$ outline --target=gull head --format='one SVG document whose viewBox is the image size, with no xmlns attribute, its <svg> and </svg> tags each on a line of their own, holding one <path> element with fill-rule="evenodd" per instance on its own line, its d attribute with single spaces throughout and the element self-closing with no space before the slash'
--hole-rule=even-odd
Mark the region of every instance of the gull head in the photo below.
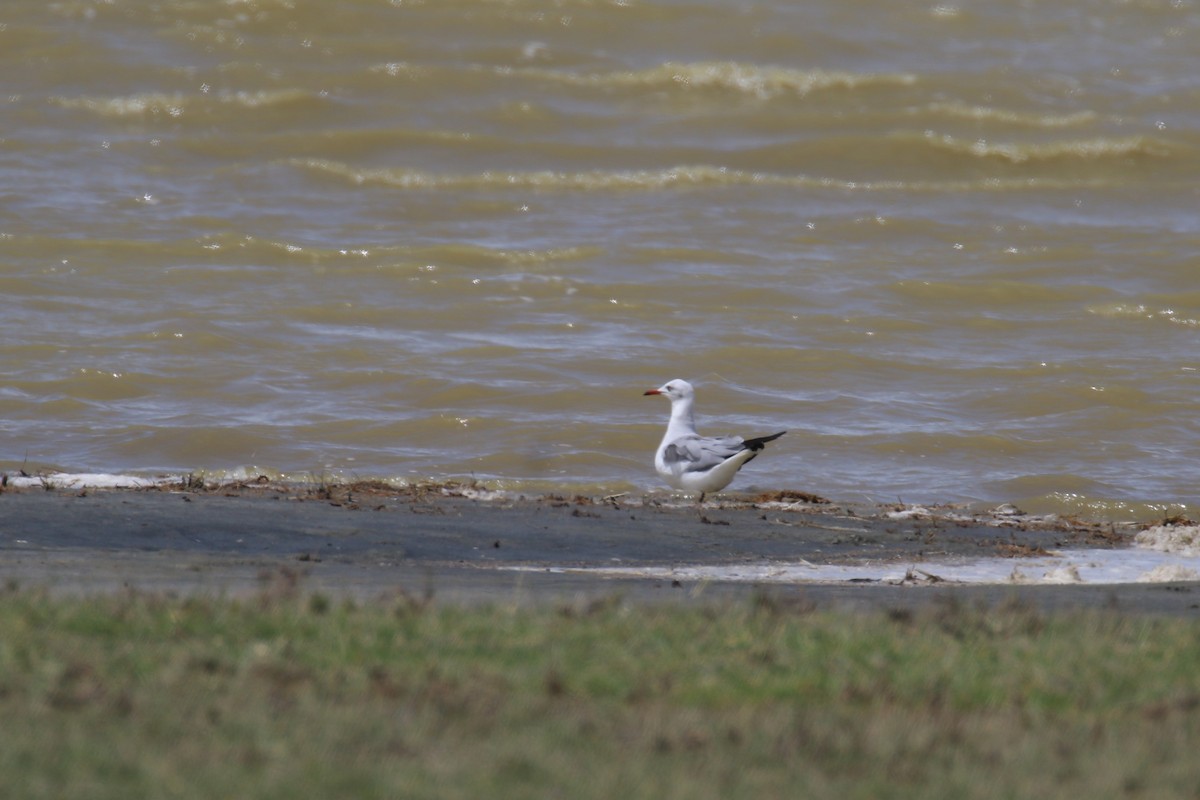
<svg viewBox="0 0 1200 800">
<path fill-rule="evenodd" d="M 681 379 L 675 379 L 656 389 L 652 389 L 644 392 L 644 396 L 655 395 L 661 395 L 666 397 L 674 403 L 679 400 L 690 399 L 694 396 L 694 389 L 690 383 Z"/>
</svg>

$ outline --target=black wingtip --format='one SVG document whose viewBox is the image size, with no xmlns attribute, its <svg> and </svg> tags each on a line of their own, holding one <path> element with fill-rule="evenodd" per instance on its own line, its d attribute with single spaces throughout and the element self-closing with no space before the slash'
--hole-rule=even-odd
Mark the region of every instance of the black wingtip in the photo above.
<svg viewBox="0 0 1200 800">
<path fill-rule="evenodd" d="M 770 442 L 784 435 L 787 431 L 785 430 L 771 435 L 747 440 L 743 441 L 746 448 L 756 452 L 764 448 L 766 443 Z"/>
</svg>

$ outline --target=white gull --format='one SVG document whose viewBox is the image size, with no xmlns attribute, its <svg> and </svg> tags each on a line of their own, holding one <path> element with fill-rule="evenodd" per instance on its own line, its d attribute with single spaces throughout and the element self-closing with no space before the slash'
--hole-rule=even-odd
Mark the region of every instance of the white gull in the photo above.
<svg viewBox="0 0 1200 800">
<path fill-rule="evenodd" d="M 677 378 L 659 388 L 646 391 L 643 395 L 663 395 L 672 402 L 671 416 L 664 436 L 655 456 L 655 468 L 668 484 L 677 489 L 701 493 L 698 501 L 702 502 L 707 493 L 720 491 L 730 483 L 740 468 L 755 457 L 767 443 L 784 435 L 785 431 L 749 440 L 738 436 L 714 437 L 702 437 L 696 432 L 693 415 L 694 387 L 686 381 Z"/>
</svg>

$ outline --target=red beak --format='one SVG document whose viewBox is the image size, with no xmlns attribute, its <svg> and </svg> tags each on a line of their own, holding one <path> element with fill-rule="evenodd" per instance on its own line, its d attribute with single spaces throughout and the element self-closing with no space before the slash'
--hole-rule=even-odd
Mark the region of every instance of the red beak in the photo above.
<svg viewBox="0 0 1200 800">
<path fill-rule="evenodd" d="M 644 396 L 654 395 L 658 395 L 663 394 L 657 389 L 652 389 L 644 392 Z"/>
</svg>

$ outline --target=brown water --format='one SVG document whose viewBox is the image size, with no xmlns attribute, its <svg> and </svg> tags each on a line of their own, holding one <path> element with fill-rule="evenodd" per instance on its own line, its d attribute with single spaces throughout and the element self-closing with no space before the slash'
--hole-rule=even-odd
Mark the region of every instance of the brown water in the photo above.
<svg viewBox="0 0 1200 800">
<path fill-rule="evenodd" d="M 797 488 L 845 500 L 1014 502 L 1039 509 L 1147 517 L 1200 503 L 1200 219 L 1200 8 L 1194 0 L 945 3 L 451 0 L 64 2 L 8 0 L 0 11 L 0 468 L 231 474 L 265 471 L 296 478 L 470 476 L 514 490 L 638 491 L 659 486 L 650 463 L 668 408 L 641 392 L 678 376 L 698 383 L 701 431 L 756 434 L 789 429 L 732 487 Z"/>
</svg>

